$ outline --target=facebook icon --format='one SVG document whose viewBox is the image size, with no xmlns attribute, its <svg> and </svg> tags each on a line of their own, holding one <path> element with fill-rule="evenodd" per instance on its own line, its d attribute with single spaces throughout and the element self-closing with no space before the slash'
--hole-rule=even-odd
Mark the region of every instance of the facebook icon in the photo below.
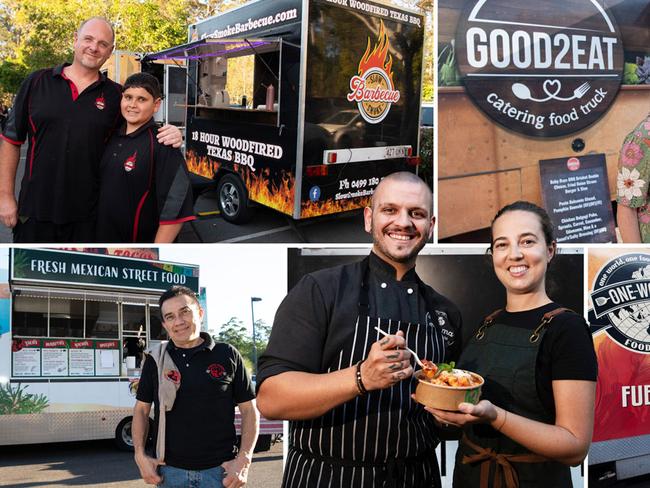
<svg viewBox="0 0 650 488">
<path fill-rule="evenodd" d="M 319 200 L 320 199 L 321 191 L 319 187 L 317 186 L 313 186 L 309 191 L 309 197 L 311 201 L 315 202 Z"/>
</svg>

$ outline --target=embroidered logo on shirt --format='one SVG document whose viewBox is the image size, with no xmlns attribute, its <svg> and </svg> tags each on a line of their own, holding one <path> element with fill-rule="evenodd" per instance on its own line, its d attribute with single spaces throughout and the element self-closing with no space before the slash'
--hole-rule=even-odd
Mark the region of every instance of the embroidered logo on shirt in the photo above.
<svg viewBox="0 0 650 488">
<path fill-rule="evenodd" d="M 124 168 L 126 172 L 128 172 L 132 171 L 135 167 L 135 165 L 137 157 L 137 150 L 133 155 L 129 156 L 125 161 L 124 164 Z"/>
<path fill-rule="evenodd" d="M 96 107 L 100 110 L 104 110 L 105 106 L 105 98 L 102 96 L 101 96 L 97 98 L 95 102 Z"/>
<path fill-rule="evenodd" d="M 175 370 L 168 370 L 166 371 L 165 372 L 164 377 L 175 384 L 179 384 L 180 382 L 181 376 L 179 371 Z"/>
<path fill-rule="evenodd" d="M 441 331 L 446 347 L 448 347 L 454 344 L 456 336 L 456 332 L 452 325 L 449 322 L 448 315 L 444 312 L 436 310 L 437 321 Z"/>
<path fill-rule="evenodd" d="M 212 363 L 214 364 L 209 365 L 206 371 L 213 378 L 218 379 L 224 376 L 225 374 L 225 368 L 221 365 L 216 363 Z"/>
</svg>

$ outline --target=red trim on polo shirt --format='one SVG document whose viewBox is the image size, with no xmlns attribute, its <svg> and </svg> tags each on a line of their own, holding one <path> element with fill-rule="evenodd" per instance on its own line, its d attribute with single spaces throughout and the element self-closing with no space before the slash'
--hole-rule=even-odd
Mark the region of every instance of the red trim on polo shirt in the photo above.
<svg viewBox="0 0 650 488">
<path fill-rule="evenodd" d="M 161 221 L 160 220 L 159 225 L 169 225 L 186 222 L 196 220 L 196 216 L 193 215 L 175 220 L 169 221 Z"/>
<path fill-rule="evenodd" d="M 66 76 L 65 72 L 62 69 L 61 74 L 62 78 L 68 81 L 70 88 L 71 88 L 72 98 L 73 101 L 76 101 L 79 96 L 79 94 L 78 90 L 76 86 L 72 80 Z"/>
<path fill-rule="evenodd" d="M 29 167 L 29 178 L 31 181 L 33 170 L 33 165 L 34 161 L 35 149 L 37 141 L 36 135 L 37 131 L 36 126 L 32 118 L 31 113 L 32 113 L 31 106 L 31 94 L 28 100 L 28 120 L 31 126 L 33 134 L 32 133 Z"/>
<path fill-rule="evenodd" d="M 9 138 L 2 134 L 0 134 L 0 139 L 2 139 L 11 144 L 17 146 L 21 146 L 26 141 L 16 141 Z"/>
<path fill-rule="evenodd" d="M 147 130 L 149 134 L 150 138 L 150 172 L 149 177 L 148 188 L 139 202 L 136 211 L 133 229 L 132 242 L 137 242 L 137 234 L 139 223 L 140 214 L 145 201 L 149 193 L 151 186 L 153 178 L 154 160 L 154 143 L 153 134 L 150 127 Z"/>
</svg>

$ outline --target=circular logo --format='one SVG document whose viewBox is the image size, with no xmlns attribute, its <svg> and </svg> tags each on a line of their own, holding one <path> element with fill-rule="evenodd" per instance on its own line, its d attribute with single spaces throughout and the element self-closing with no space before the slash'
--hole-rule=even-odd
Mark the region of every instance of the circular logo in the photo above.
<svg viewBox="0 0 650 488">
<path fill-rule="evenodd" d="M 370 68 L 361 78 L 365 87 L 364 92 L 366 96 L 361 99 L 358 103 L 358 107 L 363 118 L 370 123 L 377 123 L 382 121 L 389 112 L 392 102 L 388 101 L 389 94 L 394 90 L 390 79 L 386 73 L 380 68 Z"/>
<path fill-rule="evenodd" d="M 580 167 L 580 161 L 577 157 L 572 157 L 567 160 L 567 168 L 571 171 L 575 171 L 579 169 Z"/>
<path fill-rule="evenodd" d="M 606 332 L 614 340 L 626 348 L 638 352 L 650 353 L 650 254 L 635 253 L 620 256 L 608 262 L 599 270 L 594 281 L 591 296 L 593 308 L 592 313 L 596 318 L 591 321 L 604 326 Z"/>
<path fill-rule="evenodd" d="M 221 365 L 216 363 L 212 363 L 214 364 L 209 365 L 206 372 L 213 378 L 218 379 L 225 375 L 225 368 Z"/>
<path fill-rule="evenodd" d="M 316 202 L 320 200 L 321 193 L 321 189 L 317 186 L 313 186 L 309 191 L 309 197 L 312 202 Z"/>
<path fill-rule="evenodd" d="M 497 0 L 471 0 L 463 12 L 456 35 L 456 57 L 467 93 L 484 113 L 504 127 L 523 134 L 541 137 L 558 137 L 582 130 L 600 118 L 613 101 L 621 83 L 624 62 L 622 41 L 614 17 L 595 0 L 577 0 L 573 2 L 554 0 L 521 4 L 516 8 L 504 9 Z"/>
</svg>

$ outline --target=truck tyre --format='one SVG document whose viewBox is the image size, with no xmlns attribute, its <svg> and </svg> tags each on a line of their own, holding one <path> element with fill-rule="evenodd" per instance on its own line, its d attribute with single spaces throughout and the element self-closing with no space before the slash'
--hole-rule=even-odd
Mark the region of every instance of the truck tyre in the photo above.
<svg viewBox="0 0 650 488">
<path fill-rule="evenodd" d="M 218 200 L 219 208 L 224 219 L 231 223 L 240 224 L 247 222 L 252 216 L 252 210 L 249 206 L 249 201 L 247 191 L 238 175 L 228 173 L 219 180 L 217 187 Z"/>
<path fill-rule="evenodd" d="M 124 451 L 131 452 L 134 450 L 132 434 L 132 417 L 127 417 L 121 421 L 116 429 L 114 441 L 118 449 Z M 147 443 L 148 446 L 153 438 L 153 421 L 149 418 L 149 425 Z"/>
<path fill-rule="evenodd" d="M 115 436 L 115 441 L 116 445 L 120 450 L 125 451 L 134 451 L 132 433 L 132 417 L 127 417 L 121 421 L 116 429 Z"/>
</svg>

